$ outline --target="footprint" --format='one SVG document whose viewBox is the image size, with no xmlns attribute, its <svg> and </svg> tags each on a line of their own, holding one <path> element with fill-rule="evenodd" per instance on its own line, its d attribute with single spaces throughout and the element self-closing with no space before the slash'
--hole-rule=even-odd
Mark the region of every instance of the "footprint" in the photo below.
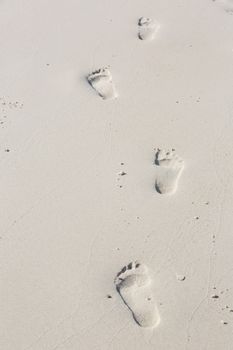
<svg viewBox="0 0 233 350">
<path fill-rule="evenodd" d="M 155 184 L 155 189 L 161 194 L 171 194 L 175 192 L 177 188 L 179 178 L 181 174 L 184 167 L 184 163 L 183 159 L 176 154 L 174 149 L 170 150 L 163 150 L 157 149 L 155 156 L 155 163 L 157 166 L 157 174 Z"/>
<path fill-rule="evenodd" d="M 160 24 L 156 21 L 149 18 L 143 17 L 141 17 L 138 22 L 138 35 L 139 39 L 144 40 L 153 40 L 160 27 Z"/>
<path fill-rule="evenodd" d="M 154 327 L 158 325 L 160 321 L 160 317 L 152 294 L 152 289 L 151 287 L 152 281 L 146 266 L 137 262 L 132 262 L 123 268 L 117 275 L 114 282 L 119 293 L 124 302 L 131 311 L 136 322 L 142 327 Z"/>
<path fill-rule="evenodd" d="M 87 76 L 87 79 L 90 84 L 103 99 L 112 99 L 117 97 L 117 93 L 114 85 L 112 81 L 112 76 L 110 72 L 107 68 L 102 68 L 98 70 L 93 72 Z"/>
</svg>

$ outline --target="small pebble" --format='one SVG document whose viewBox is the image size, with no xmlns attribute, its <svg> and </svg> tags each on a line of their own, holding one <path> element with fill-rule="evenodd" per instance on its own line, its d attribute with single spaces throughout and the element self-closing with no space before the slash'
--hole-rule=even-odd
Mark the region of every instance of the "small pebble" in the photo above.
<svg viewBox="0 0 233 350">
<path fill-rule="evenodd" d="M 226 325 L 228 324 L 229 323 L 223 320 L 221 320 L 221 323 L 225 325 Z"/>
<path fill-rule="evenodd" d="M 177 280 L 182 281 L 184 281 L 186 278 L 186 276 L 182 275 L 177 275 Z"/>
<path fill-rule="evenodd" d="M 211 298 L 216 299 L 220 298 L 219 297 L 219 296 L 215 294 L 211 296 Z"/>
</svg>

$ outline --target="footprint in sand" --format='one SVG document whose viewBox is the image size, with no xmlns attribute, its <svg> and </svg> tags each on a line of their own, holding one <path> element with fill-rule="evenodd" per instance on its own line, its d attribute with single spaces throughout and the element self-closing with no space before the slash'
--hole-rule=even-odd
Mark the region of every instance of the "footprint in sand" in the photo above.
<svg viewBox="0 0 233 350">
<path fill-rule="evenodd" d="M 138 35 L 139 39 L 144 40 L 153 40 L 160 27 L 160 24 L 156 21 L 149 18 L 143 17 L 141 17 L 138 21 Z"/>
<path fill-rule="evenodd" d="M 161 194 L 171 194 L 175 192 L 177 188 L 179 178 L 181 174 L 184 167 L 184 163 L 183 159 L 176 154 L 174 149 L 170 150 L 163 150 L 157 149 L 155 156 L 155 164 L 157 167 L 157 171 L 155 185 L 155 189 Z"/>
<path fill-rule="evenodd" d="M 119 293 L 124 302 L 131 311 L 136 322 L 142 327 L 154 327 L 158 325 L 160 321 L 160 319 L 156 304 L 153 295 L 151 286 L 152 284 L 152 280 L 148 272 L 148 268 L 144 265 L 137 262 L 132 262 L 123 268 L 117 275 L 114 282 Z"/>
<path fill-rule="evenodd" d="M 90 84 L 103 99 L 112 99 L 117 97 L 117 93 L 114 85 L 112 81 L 112 76 L 110 72 L 107 68 L 102 68 L 98 70 L 93 72 L 87 76 L 87 79 Z"/>
</svg>

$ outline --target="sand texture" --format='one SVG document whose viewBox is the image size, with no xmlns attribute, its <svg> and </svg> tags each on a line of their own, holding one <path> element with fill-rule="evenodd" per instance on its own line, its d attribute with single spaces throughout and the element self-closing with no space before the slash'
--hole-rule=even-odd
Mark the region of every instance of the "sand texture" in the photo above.
<svg viewBox="0 0 233 350">
<path fill-rule="evenodd" d="M 0 350 L 233 350 L 233 231 L 233 35 L 233 0 L 146 1 L 82 0 L 0 0 L 1 45 L 0 66 L 0 334 Z"/>
</svg>

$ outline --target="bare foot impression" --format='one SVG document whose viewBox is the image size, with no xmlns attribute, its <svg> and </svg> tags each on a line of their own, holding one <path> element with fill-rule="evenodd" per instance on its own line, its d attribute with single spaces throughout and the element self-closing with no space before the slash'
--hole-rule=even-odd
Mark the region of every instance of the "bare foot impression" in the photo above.
<svg viewBox="0 0 233 350">
<path fill-rule="evenodd" d="M 146 266 L 137 262 L 132 262 L 123 268 L 117 275 L 114 282 L 116 286 L 116 288 L 127 307 L 129 308 L 132 313 L 133 317 L 139 326 L 144 327 L 154 327 L 158 325 L 160 321 L 160 319 L 156 304 L 152 292 L 152 280 Z"/>
<path fill-rule="evenodd" d="M 161 194 L 171 194 L 175 192 L 177 188 L 179 178 L 181 174 L 184 167 L 184 163 L 183 159 L 176 154 L 174 149 L 170 150 L 163 150 L 157 149 L 155 156 L 155 164 L 157 167 L 157 174 L 155 184 L 155 189 Z"/>
<path fill-rule="evenodd" d="M 87 76 L 87 79 L 90 84 L 103 99 L 112 99 L 117 97 L 117 93 L 114 85 L 112 80 L 112 76 L 108 68 L 102 68 L 98 70 L 93 72 Z"/>
<path fill-rule="evenodd" d="M 156 21 L 149 18 L 143 17 L 141 17 L 138 21 L 138 35 L 139 39 L 144 40 L 153 40 L 160 27 L 160 24 Z"/>
</svg>

